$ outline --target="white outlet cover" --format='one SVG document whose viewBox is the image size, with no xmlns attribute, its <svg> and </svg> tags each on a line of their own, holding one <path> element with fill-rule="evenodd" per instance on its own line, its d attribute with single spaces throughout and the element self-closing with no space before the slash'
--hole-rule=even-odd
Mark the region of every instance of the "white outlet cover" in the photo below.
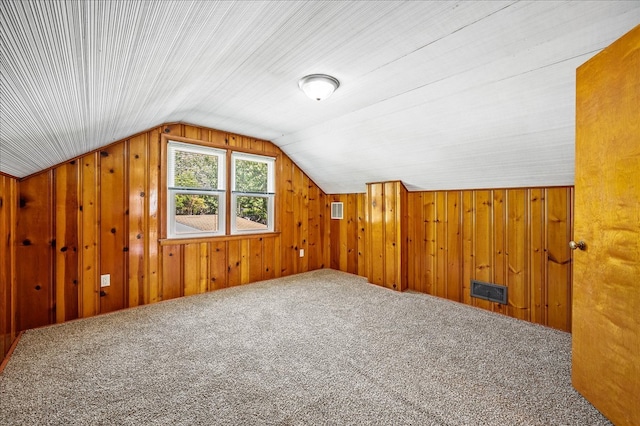
<svg viewBox="0 0 640 426">
<path fill-rule="evenodd" d="M 106 287 L 110 286 L 110 274 L 103 274 L 105 275 L 101 275 L 101 283 L 100 287 Z"/>
<path fill-rule="evenodd" d="M 304 257 L 304 249 L 300 249 L 299 255 L 300 257 Z"/>
</svg>

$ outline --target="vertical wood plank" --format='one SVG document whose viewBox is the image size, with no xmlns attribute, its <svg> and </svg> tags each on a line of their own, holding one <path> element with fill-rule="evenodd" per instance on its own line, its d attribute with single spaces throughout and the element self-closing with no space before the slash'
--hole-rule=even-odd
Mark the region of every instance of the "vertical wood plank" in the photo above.
<svg viewBox="0 0 640 426">
<path fill-rule="evenodd" d="M 206 243 L 199 243 L 199 253 L 200 255 L 199 260 L 200 264 L 199 265 L 198 288 L 197 290 L 199 295 L 208 291 L 209 273 L 208 269 L 209 265 L 209 250 L 208 252 L 209 245 Z"/>
<path fill-rule="evenodd" d="M 271 279 L 276 277 L 275 256 L 277 255 L 276 246 L 276 238 L 264 238 L 263 241 L 262 269 L 262 278 L 266 280 L 267 279 Z"/>
<path fill-rule="evenodd" d="M 304 239 L 303 212 L 304 209 L 303 186 L 304 177 L 302 171 L 294 164 L 292 164 L 292 183 L 293 205 L 293 226 L 294 234 L 292 252 L 291 254 L 292 258 L 293 274 L 303 272 L 301 269 L 302 263 L 299 256 L 299 251 L 302 247 L 302 243 Z"/>
<path fill-rule="evenodd" d="M 314 270 L 319 268 L 321 263 L 322 255 L 319 251 L 322 246 L 320 240 L 321 237 L 319 231 L 320 219 L 319 214 L 320 208 L 318 204 L 318 196 L 319 188 L 311 182 L 309 187 L 308 198 L 309 196 L 308 219 L 308 236 L 306 257 L 308 257 L 308 270 Z"/>
<path fill-rule="evenodd" d="M 201 128 L 189 125 L 184 125 L 183 128 L 183 133 L 184 137 L 194 139 L 201 140 L 202 138 L 201 133 Z"/>
<path fill-rule="evenodd" d="M 128 247 L 127 219 L 126 174 L 126 141 L 108 147 L 100 152 L 100 274 L 110 274 L 110 286 L 100 288 L 100 313 L 112 312 L 126 307 L 126 263 Z"/>
<path fill-rule="evenodd" d="M 370 220 L 369 223 L 369 234 L 368 238 L 371 251 L 370 264 L 370 270 L 368 276 L 370 282 L 381 286 L 384 282 L 385 270 L 385 262 L 384 255 L 385 251 L 384 238 L 384 185 L 379 183 L 368 184 L 368 195 L 369 203 L 368 207 Z"/>
<path fill-rule="evenodd" d="M 320 232 L 323 236 L 322 240 L 323 250 L 323 263 L 321 267 L 329 267 L 331 259 L 330 244 L 331 215 L 330 214 L 330 197 L 322 192 L 320 194 L 320 200 L 321 212 L 322 218 L 320 222 Z"/>
<path fill-rule="evenodd" d="M 217 130 L 212 129 L 208 129 L 208 141 L 215 145 L 228 145 L 228 136 L 226 132 L 224 132 Z"/>
<path fill-rule="evenodd" d="M 183 282 L 183 273 L 182 269 L 183 265 L 182 258 L 182 246 L 178 245 L 168 245 L 162 247 L 161 253 L 162 259 L 162 290 L 160 296 L 162 300 L 167 300 L 183 296 L 184 283 Z"/>
<path fill-rule="evenodd" d="M 233 134 L 227 134 L 227 138 L 226 136 L 228 146 L 231 147 L 242 147 L 242 136 L 237 135 Z"/>
<path fill-rule="evenodd" d="M 367 224 L 367 207 L 366 194 L 357 194 L 357 213 L 358 217 L 357 222 L 357 239 L 358 267 L 357 274 L 363 277 L 367 277 L 367 258 L 366 254 L 368 251 L 367 240 L 366 238 L 367 234 L 366 230 Z"/>
<path fill-rule="evenodd" d="M 291 161 L 287 156 L 283 155 L 282 162 L 281 183 L 279 187 L 282 188 L 281 197 L 281 228 L 282 232 L 281 243 L 281 275 L 286 276 L 294 273 L 294 261 L 293 254 L 295 250 L 295 239 L 294 202 L 293 171 L 293 166 Z"/>
<path fill-rule="evenodd" d="M 16 256 L 15 260 L 17 292 L 17 307 L 16 318 L 18 331 L 50 324 L 55 320 L 54 306 L 53 267 L 54 245 L 52 196 L 53 172 L 49 171 L 34 176 L 20 182 L 19 187 L 19 205 L 16 232 Z"/>
<path fill-rule="evenodd" d="M 447 211 L 448 204 L 447 199 L 447 192 L 439 191 L 436 194 L 435 205 L 436 239 L 436 272 L 434 285 L 432 294 L 436 296 L 446 298 L 447 296 L 447 256 L 448 252 L 447 223 L 448 218 Z"/>
<path fill-rule="evenodd" d="M 408 248 L 408 278 L 408 288 L 411 290 L 415 290 L 416 277 L 416 262 L 419 265 L 419 261 L 415 262 L 414 259 L 419 259 L 420 253 L 417 251 L 415 246 L 416 242 L 417 227 L 413 221 L 409 230 L 408 231 L 408 238 L 407 242 Z M 420 192 L 415 195 L 409 193 L 408 200 L 408 210 L 410 211 L 411 215 L 415 220 L 415 207 L 416 201 L 420 196 Z M 419 219 L 415 222 L 419 223 Z"/>
<path fill-rule="evenodd" d="M 16 211 L 18 204 L 18 183 L 16 179 L 0 175 L 0 235 L 2 239 L 0 243 L 0 361 L 4 359 L 16 337 L 16 325 L 14 320 L 16 312 L 15 270 L 14 266 L 15 260 L 14 254 L 17 216 Z"/>
<path fill-rule="evenodd" d="M 241 249 L 241 245 L 239 240 L 232 240 L 227 242 L 228 254 L 227 252 L 228 266 L 228 272 L 227 277 L 229 286 L 236 286 L 241 284 L 241 264 L 242 258 Z"/>
<path fill-rule="evenodd" d="M 99 165 L 98 152 L 83 157 L 80 161 L 81 184 L 80 227 L 81 251 L 80 300 L 79 313 L 80 317 L 89 317 L 98 314 L 100 310 L 99 293 L 100 272 L 99 267 L 99 241 L 100 237 L 99 226 L 100 217 L 99 202 Z"/>
<path fill-rule="evenodd" d="M 160 261 L 158 240 L 161 234 L 161 227 L 159 221 L 159 204 L 162 197 L 159 196 L 160 186 L 161 154 L 161 138 L 158 130 L 153 130 L 149 132 L 148 171 L 148 187 L 145 192 L 147 224 L 147 228 L 145 231 L 145 236 L 147 255 L 146 265 L 147 289 L 145 290 L 144 299 L 145 303 L 154 303 L 160 300 L 159 295 L 161 291 L 161 284 L 159 274 Z"/>
<path fill-rule="evenodd" d="M 397 246 L 396 242 L 398 238 L 397 231 L 396 212 L 397 198 L 398 194 L 395 182 L 383 182 L 383 236 L 384 252 L 383 256 L 384 264 L 384 284 L 386 288 L 397 289 L 400 283 L 397 281 L 398 273 L 398 266 L 396 262 L 397 252 Z"/>
<path fill-rule="evenodd" d="M 493 277 L 492 267 L 493 239 L 493 234 L 492 219 L 493 215 L 492 206 L 492 192 L 488 190 L 475 191 L 475 210 L 476 214 L 475 227 L 475 279 L 486 282 L 490 282 Z M 472 298 L 473 305 L 485 309 L 490 310 L 492 304 L 482 299 Z"/>
<path fill-rule="evenodd" d="M 507 268 L 506 242 L 507 228 L 506 195 L 506 191 L 502 189 L 492 190 L 493 194 L 493 265 L 491 282 L 496 284 L 507 285 Z M 504 314 L 508 314 L 508 305 L 504 305 L 496 303 L 492 303 L 492 311 Z"/>
<path fill-rule="evenodd" d="M 330 222 L 330 268 L 337 270 L 342 270 L 340 262 L 341 256 L 341 252 L 343 244 L 341 240 L 342 236 L 341 227 L 342 220 L 338 219 L 331 219 Z M 330 203 L 339 202 L 341 201 L 341 195 L 330 195 Z"/>
<path fill-rule="evenodd" d="M 545 189 L 536 188 L 530 191 L 530 205 L 529 246 L 528 251 L 530 259 L 529 277 L 530 287 L 530 309 L 531 313 L 530 320 L 533 322 L 546 325 L 546 288 L 545 283 L 546 279 L 545 262 Z"/>
<path fill-rule="evenodd" d="M 423 220 L 424 236 L 422 250 L 421 266 L 422 276 L 422 291 L 433 295 L 436 287 L 436 281 L 437 273 L 436 269 L 437 247 L 437 231 L 436 196 L 436 192 L 429 192 L 423 194 L 423 212 L 422 214 Z"/>
<path fill-rule="evenodd" d="M 408 247 L 407 243 L 408 239 L 408 230 L 409 226 L 408 222 L 409 218 L 408 201 L 408 192 L 405 186 L 399 180 L 398 185 L 400 202 L 399 205 L 400 211 L 396 213 L 398 225 L 398 230 L 399 238 L 398 243 L 400 246 L 397 255 L 397 263 L 400 275 L 399 278 L 400 283 L 399 290 L 404 291 L 408 289 L 408 269 L 407 265 L 408 257 Z"/>
<path fill-rule="evenodd" d="M 471 297 L 471 280 L 475 279 L 475 241 L 476 227 L 475 195 L 475 191 L 463 191 L 462 198 L 463 207 L 462 232 L 463 245 L 462 250 L 462 270 L 463 292 L 462 301 L 466 304 L 473 305 L 473 301 Z"/>
<path fill-rule="evenodd" d="M 357 199 L 356 194 L 347 194 L 345 204 L 345 211 L 346 213 L 344 222 L 346 222 L 346 235 L 344 236 L 346 241 L 346 272 L 354 274 L 357 274 L 358 266 L 357 237 L 358 233 L 357 228 Z"/>
<path fill-rule="evenodd" d="M 304 250 L 304 255 L 300 258 L 298 250 L 298 258 L 299 262 L 298 269 L 299 272 L 305 272 L 309 270 L 308 244 L 309 234 L 309 189 L 310 181 L 308 177 L 301 169 L 299 169 L 302 176 L 300 198 L 300 205 L 301 209 L 300 220 L 300 238 L 298 248 Z"/>
<path fill-rule="evenodd" d="M 227 273 L 228 267 L 226 254 L 227 252 L 227 243 L 223 241 L 216 241 L 209 243 L 210 258 L 209 259 L 209 290 L 215 290 L 225 288 L 227 287 Z"/>
<path fill-rule="evenodd" d="M 246 284 L 250 283 L 250 267 L 249 260 L 250 256 L 249 245 L 249 239 L 243 239 L 238 242 L 240 242 L 240 252 L 241 256 L 240 267 L 240 284 Z"/>
<path fill-rule="evenodd" d="M 446 297 L 451 300 L 458 301 L 462 301 L 462 276 L 461 269 L 462 241 L 462 229 L 461 216 L 462 200 L 460 191 L 449 191 L 447 195 L 447 269 L 446 274 L 447 278 L 446 285 Z"/>
<path fill-rule="evenodd" d="M 183 264 L 182 268 L 183 272 L 183 295 L 186 296 L 197 294 L 199 293 L 200 277 L 200 243 L 194 243 L 192 244 L 183 244 Z"/>
<path fill-rule="evenodd" d="M 410 197 L 414 199 L 414 208 L 409 211 L 414 213 L 410 216 L 409 226 L 415 230 L 414 236 L 415 240 L 413 245 L 415 253 L 414 255 L 409 254 L 409 262 L 414 264 L 413 290 L 418 291 L 424 291 L 425 272 L 423 268 L 425 264 L 425 256 L 427 255 L 425 251 L 427 237 L 425 233 L 424 200 L 424 192 L 410 194 Z"/>
<path fill-rule="evenodd" d="M 527 191 L 523 189 L 512 189 L 507 191 L 508 203 L 508 231 L 507 248 L 508 270 L 509 305 L 510 315 L 516 318 L 528 320 L 530 312 L 529 309 L 529 288 L 527 280 L 527 257 L 525 253 L 525 247 L 527 247 L 527 224 L 526 209 Z"/>
<path fill-rule="evenodd" d="M 249 275 L 248 282 L 255 282 L 259 281 L 263 279 L 263 262 L 262 264 L 264 250 L 263 245 L 263 238 L 256 238 L 248 240 L 249 249 L 247 254 L 248 258 L 248 263 Z"/>
<path fill-rule="evenodd" d="M 273 267 L 276 278 L 282 276 L 282 255 L 281 257 L 282 249 L 282 238 L 280 234 L 274 238 L 274 253 L 275 251 L 274 260 L 274 267 Z M 328 254 L 328 249 L 327 252 Z"/>
<path fill-rule="evenodd" d="M 173 124 L 169 125 L 162 126 L 164 134 L 169 135 L 175 136 L 184 137 L 184 125 L 182 124 Z"/>
<path fill-rule="evenodd" d="M 128 298 L 127 302 L 130 307 L 137 306 L 145 303 L 145 296 L 148 286 L 147 282 L 148 258 L 147 248 L 150 244 L 146 239 L 148 217 L 146 209 L 148 164 L 148 132 L 133 138 L 129 142 L 128 169 L 129 173 L 128 186 L 128 204 L 129 208 L 128 223 Z"/>
<path fill-rule="evenodd" d="M 264 151 L 263 146 L 263 142 L 262 140 L 254 139 L 252 138 L 250 141 L 250 149 L 257 152 L 262 152 Z"/>
<path fill-rule="evenodd" d="M 548 260 L 547 264 L 548 284 L 547 290 L 548 298 L 548 325 L 552 327 L 567 331 L 571 331 L 571 253 L 567 243 L 571 238 L 570 220 L 571 206 L 570 192 L 565 188 L 548 188 L 546 194 L 548 223 L 547 234 L 547 256 Z"/>
<path fill-rule="evenodd" d="M 55 238 L 56 242 L 55 281 L 56 315 L 56 322 L 60 323 L 66 321 L 78 318 L 79 289 L 78 236 L 78 213 L 79 209 L 78 184 L 78 164 L 76 160 L 54 168 L 55 180 Z"/>
</svg>

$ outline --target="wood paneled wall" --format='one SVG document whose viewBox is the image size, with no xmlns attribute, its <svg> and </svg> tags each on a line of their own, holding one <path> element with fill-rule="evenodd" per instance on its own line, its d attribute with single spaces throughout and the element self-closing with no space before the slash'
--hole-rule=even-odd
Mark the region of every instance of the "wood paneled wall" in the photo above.
<svg viewBox="0 0 640 426">
<path fill-rule="evenodd" d="M 572 236 L 573 187 L 537 188 L 423 192 L 409 192 L 407 203 L 407 261 L 409 289 L 430 294 L 567 331 L 571 331 L 571 310 L 572 254 L 567 244 Z M 329 199 L 345 202 L 345 220 L 331 220 L 331 267 L 365 276 L 368 268 L 367 254 L 373 244 L 366 230 L 370 221 L 366 214 L 367 194 L 331 195 Z M 470 283 L 472 279 L 509 286 L 509 305 L 502 305 L 470 297 Z"/>
<path fill-rule="evenodd" d="M 16 179 L 2 175 L 0 175 L 0 235 L 1 239 L 0 244 L 0 363 L 7 353 L 16 336 L 16 327 L 14 314 L 16 301 L 14 275 L 14 268 L 15 254 L 13 249 L 15 246 L 14 241 L 16 226 L 16 210 L 18 203 L 18 183 Z"/>
<path fill-rule="evenodd" d="M 326 267 L 367 277 L 372 265 L 373 244 L 385 244 L 371 229 L 372 215 L 367 194 L 326 195 L 292 161 L 270 142 L 185 124 L 171 124 L 152 129 L 23 180 L 0 176 L 0 222 L 2 270 L 0 274 L 0 354 L 4 355 L 20 330 L 164 300 Z M 404 202 L 396 205 L 407 212 L 401 230 L 408 288 L 568 331 L 571 327 L 571 253 L 566 244 L 572 234 L 573 187 L 421 192 L 406 193 Z M 276 233 L 189 240 L 162 240 L 162 134 L 277 156 L 277 190 Z M 469 287 L 471 278 L 509 286 L 509 305 L 501 305 L 469 297 Z M 344 220 L 330 220 L 329 202 L 344 202 Z M 100 274 L 111 274 L 111 286 L 100 289 Z"/>
<path fill-rule="evenodd" d="M 368 272 L 366 258 L 366 215 L 365 194 L 342 194 L 329 196 L 329 202 L 343 202 L 343 219 L 330 219 L 330 268 L 366 277 Z"/>
<path fill-rule="evenodd" d="M 409 230 L 410 288 L 419 291 L 505 314 L 509 316 L 569 331 L 571 327 L 571 250 L 567 247 L 572 235 L 572 188 L 533 188 L 527 189 L 424 192 L 409 194 L 410 225 Z M 508 286 L 508 306 L 470 297 L 470 283 L 472 279 Z"/>
<path fill-rule="evenodd" d="M 407 215 L 407 190 L 399 180 L 394 182 L 371 183 L 367 184 L 367 223 L 366 232 L 369 243 L 366 256 L 370 259 L 366 262 L 369 266 L 367 276 L 371 283 L 392 289 L 402 291 L 406 290 L 408 286 L 407 249 L 407 232 L 408 228 Z"/>
<path fill-rule="evenodd" d="M 16 290 L 16 328 L 20 330 L 217 289 L 322 268 L 329 265 L 328 198 L 292 161 L 270 142 L 185 124 L 171 124 L 147 131 L 20 181 L 17 214 L 15 272 Z M 207 144 L 241 148 L 245 151 L 277 155 L 276 232 L 270 234 L 221 237 L 191 240 L 163 240 L 162 193 L 162 134 L 197 140 Z M 100 274 L 110 274 L 111 286 L 100 288 Z M 15 218 L 10 216 L 5 220 L 10 224 Z M 304 257 L 299 257 L 300 249 L 304 249 Z"/>
</svg>

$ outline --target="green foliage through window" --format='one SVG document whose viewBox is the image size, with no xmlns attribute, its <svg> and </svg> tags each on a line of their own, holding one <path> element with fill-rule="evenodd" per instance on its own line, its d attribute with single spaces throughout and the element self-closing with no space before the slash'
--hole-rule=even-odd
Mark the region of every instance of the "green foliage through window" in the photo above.
<svg viewBox="0 0 640 426">
<path fill-rule="evenodd" d="M 264 162 L 253 161 L 241 159 L 235 159 L 235 190 L 239 192 L 250 193 L 267 193 L 268 187 L 268 164 Z"/>
<path fill-rule="evenodd" d="M 236 217 L 243 218 L 266 226 L 268 224 L 267 220 L 268 216 L 268 199 L 264 197 L 250 196 L 238 196 L 236 202 Z"/>
</svg>

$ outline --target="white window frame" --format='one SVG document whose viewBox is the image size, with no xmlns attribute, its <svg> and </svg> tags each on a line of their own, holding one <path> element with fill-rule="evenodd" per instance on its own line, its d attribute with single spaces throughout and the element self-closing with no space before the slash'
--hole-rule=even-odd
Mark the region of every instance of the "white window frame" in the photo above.
<svg viewBox="0 0 640 426">
<path fill-rule="evenodd" d="M 245 153 L 234 151 L 231 155 L 231 207 L 231 234 L 241 234 L 268 233 L 274 231 L 275 215 L 275 158 L 273 157 Z M 267 228 L 263 230 L 249 229 L 251 230 L 237 230 L 236 217 L 237 198 L 241 196 L 258 197 L 267 198 Z M 267 163 L 267 192 L 242 192 L 236 191 L 236 160 L 242 160 Z"/>
<path fill-rule="evenodd" d="M 211 236 L 225 235 L 226 231 L 226 150 L 219 149 L 193 144 L 173 141 L 169 141 L 167 145 L 167 228 L 168 238 L 177 238 Z M 176 232 L 175 207 L 175 196 L 179 194 L 206 195 L 213 195 L 218 197 L 218 231 L 211 231 Z M 174 183 L 175 177 L 175 173 L 173 165 L 176 150 L 214 156 L 218 157 L 218 188 L 186 188 L 176 187 Z"/>
</svg>

